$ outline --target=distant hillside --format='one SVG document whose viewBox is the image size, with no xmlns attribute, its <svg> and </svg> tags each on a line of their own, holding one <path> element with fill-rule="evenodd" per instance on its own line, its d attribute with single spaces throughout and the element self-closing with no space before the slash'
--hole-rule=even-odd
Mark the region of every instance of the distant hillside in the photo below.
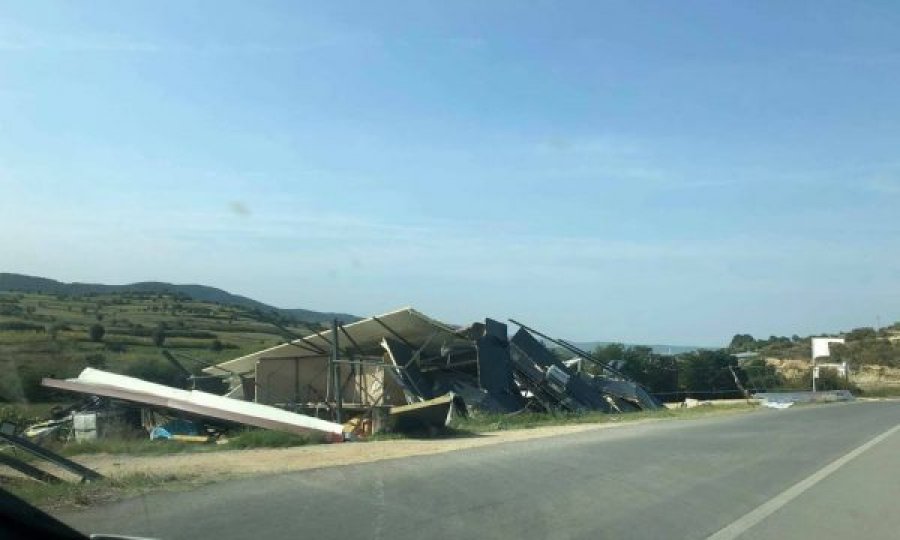
<svg viewBox="0 0 900 540">
<path fill-rule="evenodd" d="M 670 354 L 675 355 L 694 351 L 702 349 L 716 349 L 722 347 L 708 347 L 696 346 L 674 345 L 657 344 L 653 345 L 634 344 L 624 343 L 626 347 L 642 346 L 651 347 L 654 353 L 659 354 Z M 615 343 L 606 341 L 596 341 L 592 342 L 583 342 L 573 343 L 575 346 L 588 352 L 592 352 L 599 346 L 605 346 Z"/>
<path fill-rule="evenodd" d="M 300 321 L 319 323 L 329 321 L 336 318 L 346 323 L 360 320 L 357 316 L 341 313 L 320 312 L 299 308 L 291 309 L 277 308 L 255 300 L 210 286 L 190 284 L 183 285 L 160 282 L 142 282 L 123 285 L 113 285 L 82 283 L 65 283 L 51 279 L 11 273 L 0 273 L 0 291 L 30 292 L 48 294 L 63 294 L 75 296 L 81 296 L 89 294 L 105 294 L 127 292 L 182 294 L 194 300 L 243 307 L 249 309 L 258 309 L 265 312 L 275 311 L 283 315 Z"/>
</svg>

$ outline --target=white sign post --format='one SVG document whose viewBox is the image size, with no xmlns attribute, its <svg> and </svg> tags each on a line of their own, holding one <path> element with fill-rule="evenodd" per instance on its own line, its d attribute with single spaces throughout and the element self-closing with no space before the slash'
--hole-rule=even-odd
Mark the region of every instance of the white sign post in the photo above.
<svg viewBox="0 0 900 540">
<path fill-rule="evenodd" d="M 833 343 L 845 343 L 844 338 L 812 338 L 811 342 L 812 356 L 811 362 L 812 378 L 812 391 L 816 393 L 816 380 L 819 376 L 819 368 L 816 364 L 817 359 L 821 357 L 830 357 L 830 345 Z"/>
</svg>

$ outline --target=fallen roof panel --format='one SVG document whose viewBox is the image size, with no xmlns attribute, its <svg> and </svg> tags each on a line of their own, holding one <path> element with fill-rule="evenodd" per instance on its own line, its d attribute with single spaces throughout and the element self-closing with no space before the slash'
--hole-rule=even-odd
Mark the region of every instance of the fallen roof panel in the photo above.
<svg viewBox="0 0 900 540">
<path fill-rule="evenodd" d="M 510 353 L 506 325 L 488 318 L 485 323 L 485 334 L 475 340 L 477 351 L 478 368 L 477 375 L 479 386 L 485 390 L 509 412 L 514 412 L 524 408 L 525 403 L 514 381 L 512 361 L 510 357 Z"/>
<path fill-rule="evenodd" d="M 338 343 L 344 354 L 360 356 L 367 355 L 382 357 L 381 340 L 386 337 L 415 344 L 428 343 L 424 355 L 439 355 L 441 346 L 459 339 L 454 328 L 444 323 L 434 320 L 411 308 L 404 308 L 389 313 L 368 318 L 343 326 L 343 331 L 338 334 Z M 241 373 L 252 372 L 260 358 L 288 358 L 321 357 L 327 354 L 330 349 L 333 339 L 331 329 L 312 335 L 221 363 L 202 370 L 208 374 L 219 375 L 226 371 Z M 430 339 L 435 335 L 438 339 Z"/>
<path fill-rule="evenodd" d="M 650 410 L 663 408 L 658 401 L 649 394 L 646 390 L 636 383 L 628 381 L 613 380 L 597 377 L 592 379 L 594 385 L 598 387 L 601 392 L 626 400 L 638 406 L 643 410 Z"/>
<path fill-rule="evenodd" d="M 44 386 L 62 389 L 85 394 L 100 395 L 142 404 L 178 410 L 200 416 L 280 431 L 299 433 L 314 431 L 337 435 L 343 435 L 343 427 L 339 424 L 261 404 L 243 401 L 198 391 L 187 391 L 86 367 L 77 379 L 59 380 L 46 378 L 41 382 Z"/>
</svg>

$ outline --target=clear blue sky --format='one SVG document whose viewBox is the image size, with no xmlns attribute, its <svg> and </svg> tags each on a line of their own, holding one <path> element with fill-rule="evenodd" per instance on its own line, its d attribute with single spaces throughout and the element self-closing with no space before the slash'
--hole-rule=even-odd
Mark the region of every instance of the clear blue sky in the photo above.
<svg viewBox="0 0 900 540">
<path fill-rule="evenodd" d="M 213 285 L 279 306 L 374 314 L 409 304 L 449 322 L 465 323 L 485 316 L 517 318 L 571 339 L 715 345 L 742 331 L 761 336 L 838 330 L 900 319 L 900 4 L 893 2 L 443 2 L 304 4 L 297 2 L 36 2 L 5 3 L 0 16 L 0 269 L 73 281 L 123 283 L 149 279 Z"/>
</svg>

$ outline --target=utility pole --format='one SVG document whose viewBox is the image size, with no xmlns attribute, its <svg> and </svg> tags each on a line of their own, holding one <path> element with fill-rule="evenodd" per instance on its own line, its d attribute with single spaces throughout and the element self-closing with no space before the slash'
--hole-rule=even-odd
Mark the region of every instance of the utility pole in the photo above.
<svg viewBox="0 0 900 540">
<path fill-rule="evenodd" d="M 812 379 L 812 391 L 816 393 L 816 380 L 817 376 L 816 359 L 814 356 L 811 361 Z"/>
<path fill-rule="evenodd" d="M 331 355 L 332 377 L 336 403 L 336 422 L 342 424 L 342 392 L 340 380 L 340 369 L 338 359 L 338 320 L 332 319 L 332 342 Z"/>
</svg>

